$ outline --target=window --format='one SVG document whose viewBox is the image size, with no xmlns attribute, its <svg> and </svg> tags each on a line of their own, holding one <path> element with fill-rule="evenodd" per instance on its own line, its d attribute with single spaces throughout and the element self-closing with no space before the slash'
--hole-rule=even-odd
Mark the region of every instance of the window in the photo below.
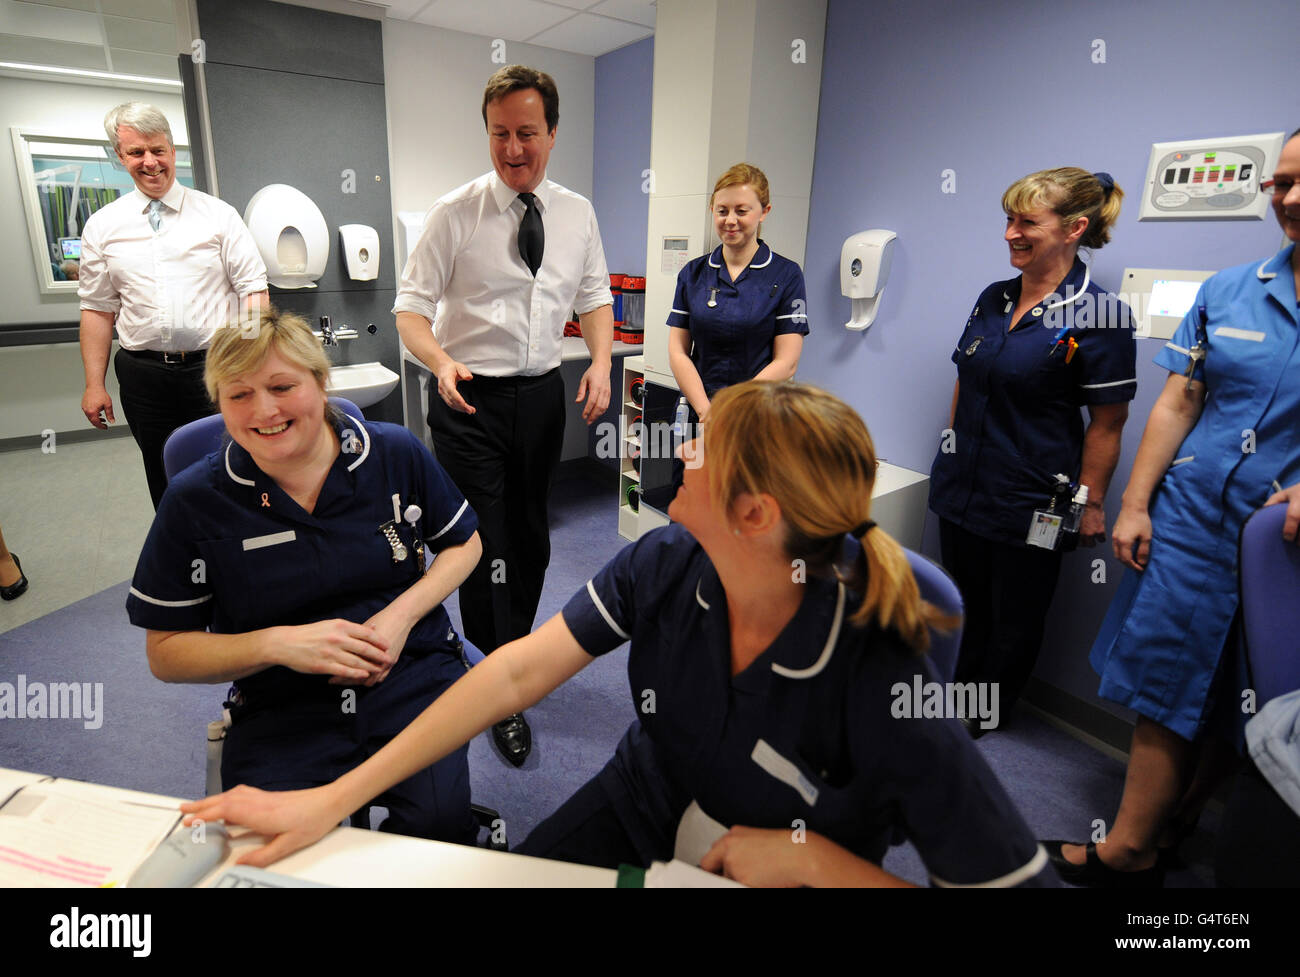
<svg viewBox="0 0 1300 977">
<path fill-rule="evenodd" d="M 93 212 L 133 189 L 133 182 L 106 140 L 45 134 L 13 127 L 12 132 L 24 206 L 40 292 L 47 294 L 76 293 L 82 229 Z M 176 172 L 178 181 L 188 187 L 194 187 L 189 149 L 177 146 Z"/>
</svg>

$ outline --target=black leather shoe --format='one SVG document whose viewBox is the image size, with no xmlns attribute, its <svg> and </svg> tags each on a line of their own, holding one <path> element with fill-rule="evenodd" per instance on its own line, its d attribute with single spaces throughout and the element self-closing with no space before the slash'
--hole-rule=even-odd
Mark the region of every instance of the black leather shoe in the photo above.
<svg viewBox="0 0 1300 977">
<path fill-rule="evenodd" d="M 492 727 L 493 738 L 497 748 L 504 758 L 516 767 L 521 767 L 530 754 L 532 743 L 531 730 L 523 714 L 513 714 Z"/>
<path fill-rule="evenodd" d="M 1065 860 L 1062 850 L 1063 844 L 1085 844 L 1060 840 L 1041 842 L 1053 866 L 1063 881 L 1076 886 L 1103 888 L 1162 888 L 1166 869 L 1159 859 L 1151 868 L 1135 871 L 1122 871 L 1111 868 L 1100 860 L 1094 843 L 1086 843 L 1086 862 L 1079 866 Z"/>
<path fill-rule="evenodd" d="M 29 583 L 23 572 L 17 555 L 10 553 L 12 557 L 20 575 L 19 580 L 10 586 L 4 587 L 0 587 L 0 599 L 7 601 L 13 600 L 25 593 L 28 588 Z"/>
<path fill-rule="evenodd" d="M 970 736 L 972 740 L 977 740 L 987 733 L 996 731 L 996 727 L 992 728 L 985 728 L 981 725 L 981 721 L 977 719 L 972 719 L 965 717 L 960 717 L 960 721 Z"/>
</svg>

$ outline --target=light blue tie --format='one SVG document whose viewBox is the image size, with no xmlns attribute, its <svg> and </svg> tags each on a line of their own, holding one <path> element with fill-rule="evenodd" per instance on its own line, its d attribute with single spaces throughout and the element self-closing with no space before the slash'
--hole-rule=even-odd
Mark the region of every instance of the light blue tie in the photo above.
<svg viewBox="0 0 1300 977">
<path fill-rule="evenodd" d="M 148 208 L 148 219 L 152 229 L 157 232 L 161 226 L 163 205 L 162 201 L 158 199 L 151 199 Z"/>
</svg>

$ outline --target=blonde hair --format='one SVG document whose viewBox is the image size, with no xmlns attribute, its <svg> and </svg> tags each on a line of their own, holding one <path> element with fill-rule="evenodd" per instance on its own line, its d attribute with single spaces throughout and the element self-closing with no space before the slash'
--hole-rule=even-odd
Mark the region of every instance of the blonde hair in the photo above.
<svg viewBox="0 0 1300 977">
<path fill-rule="evenodd" d="M 1042 207 L 1052 210 L 1067 228 L 1083 217 L 1088 218 L 1089 223 L 1079 242 L 1080 246 L 1097 249 L 1109 242 L 1110 232 L 1119 216 L 1124 193 L 1106 173 L 1094 174 L 1078 167 L 1062 167 L 1039 171 L 1021 178 L 1011 185 L 1002 196 L 1002 208 L 1007 214 L 1024 213 Z"/>
<path fill-rule="evenodd" d="M 766 208 L 769 204 L 769 186 L 767 178 L 761 170 L 747 163 L 738 163 L 729 168 L 716 182 L 710 198 L 710 207 L 713 198 L 719 191 L 732 186 L 748 185 L 755 193 L 762 207 Z"/>
<path fill-rule="evenodd" d="M 868 523 L 877 464 L 873 443 L 863 421 L 851 407 L 821 389 L 793 382 L 748 381 L 721 390 L 712 402 L 707 423 L 706 444 L 711 495 L 727 510 L 741 493 L 772 495 L 779 506 L 787 529 L 786 549 L 792 559 L 802 559 L 814 573 L 831 574 L 842 551 L 843 536 Z M 876 620 L 882 628 L 896 630 L 908 646 L 919 653 L 929 648 L 929 627 L 953 627 L 957 622 L 923 600 L 902 546 L 878 526 L 861 536 L 861 554 L 847 581 L 865 594 L 851 621 L 861 628 Z"/>
<path fill-rule="evenodd" d="M 306 320 L 296 314 L 265 306 L 254 326 L 250 320 L 237 320 L 219 329 L 207 352 L 204 375 L 205 385 L 210 399 L 217 405 L 220 384 L 241 375 L 258 370 L 273 349 L 286 360 L 310 371 L 323 392 L 326 388 L 330 369 L 329 360 Z"/>
</svg>

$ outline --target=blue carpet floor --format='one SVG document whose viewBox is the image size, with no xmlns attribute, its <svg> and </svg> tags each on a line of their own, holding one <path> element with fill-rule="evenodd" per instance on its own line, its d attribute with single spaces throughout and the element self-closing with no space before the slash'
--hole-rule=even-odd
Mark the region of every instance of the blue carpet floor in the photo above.
<svg viewBox="0 0 1300 977">
<path fill-rule="evenodd" d="M 123 609 L 128 586 L 125 582 L 0 636 L 0 681 L 103 682 L 102 727 L 93 730 L 73 719 L 0 720 L 0 765 L 169 795 L 200 796 L 204 788 L 206 722 L 219 717 L 225 686 L 171 686 L 152 678 L 146 661 L 143 632 L 130 625 Z M 603 657 L 527 713 L 534 732 L 534 752 L 518 771 L 498 756 L 486 733 L 471 743 L 469 758 L 474 800 L 502 812 L 512 844 L 521 841 L 533 827 L 602 767 L 635 714 L 626 683 L 626 647 Z M 1086 838 L 1095 819 L 1112 819 L 1122 790 L 1124 766 L 1037 719 L 1021 712 L 1000 733 L 983 737 L 977 746 L 999 776 L 1032 830 L 1040 837 Z M 625 542 L 617 534 L 613 488 L 576 478 L 557 483 L 552 502 L 552 561 L 537 621 L 553 615 Z M 1168 878 L 1170 886 L 1201 886 L 1211 883 L 1209 822 L 1189 845 L 1191 868 Z M 884 867 L 912 881 L 925 881 L 923 865 L 908 845 L 891 850 Z M 458 624 L 459 614 L 454 595 L 447 608 Z"/>
</svg>

